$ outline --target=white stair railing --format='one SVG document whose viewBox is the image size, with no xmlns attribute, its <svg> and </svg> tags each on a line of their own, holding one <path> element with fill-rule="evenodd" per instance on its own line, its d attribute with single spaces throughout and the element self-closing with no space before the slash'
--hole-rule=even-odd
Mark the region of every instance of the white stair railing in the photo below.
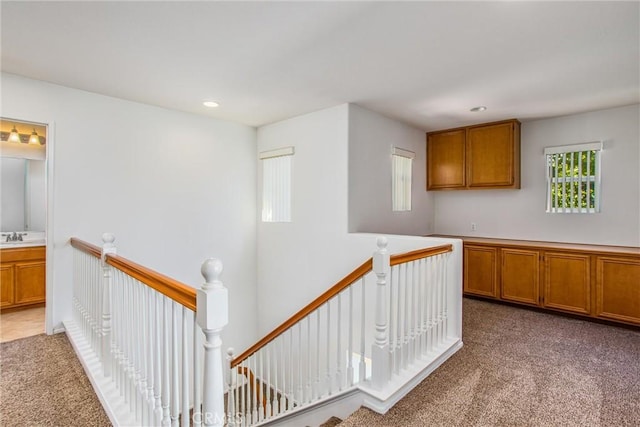
<svg viewBox="0 0 640 427">
<path fill-rule="evenodd" d="M 361 385 L 365 385 L 375 390 L 382 390 L 391 379 L 417 361 L 435 359 L 445 350 L 448 337 L 455 335 L 447 323 L 450 302 L 455 300 L 459 287 L 447 279 L 448 259 L 453 246 L 445 245 L 393 256 L 386 251 L 387 239 L 383 237 L 377 239 L 377 249 L 372 258 L 234 360 L 232 348 L 228 350 L 229 376 L 229 419 L 237 426 L 248 426 L 261 424 L 339 395 Z"/>
<path fill-rule="evenodd" d="M 137 425 L 188 426 L 221 426 L 225 424 L 223 371 L 220 334 L 228 319 L 227 292 L 219 278 L 222 268 L 221 261 L 210 259 L 204 262 L 201 271 L 205 279 L 204 286 L 196 290 L 117 256 L 112 234 L 104 234 L 102 249 L 76 239 L 71 240 L 74 251 L 74 295 L 75 321 L 79 334 L 76 339 L 85 340 L 99 361 L 97 371 L 88 374 L 107 378 L 117 394 L 109 408 L 120 413 L 111 414 L 115 420 L 122 419 L 133 420 Z"/>
</svg>

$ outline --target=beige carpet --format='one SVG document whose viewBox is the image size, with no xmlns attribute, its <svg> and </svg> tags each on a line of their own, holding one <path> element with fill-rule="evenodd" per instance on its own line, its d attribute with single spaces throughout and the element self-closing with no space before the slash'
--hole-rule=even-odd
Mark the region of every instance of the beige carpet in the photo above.
<svg viewBox="0 0 640 427">
<path fill-rule="evenodd" d="M 0 344 L 0 426 L 6 427 L 13 426 L 110 426 L 111 424 L 95 394 L 92 387 L 67 338 L 63 333 L 51 336 L 39 335 Z"/>
<path fill-rule="evenodd" d="M 640 426 L 640 331 L 631 330 L 475 300 L 464 299 L 463 348 L 383 416 L 362 408 L 342 422 L 339 427 L 372 426 L 636 426 Z"/>
</svg>

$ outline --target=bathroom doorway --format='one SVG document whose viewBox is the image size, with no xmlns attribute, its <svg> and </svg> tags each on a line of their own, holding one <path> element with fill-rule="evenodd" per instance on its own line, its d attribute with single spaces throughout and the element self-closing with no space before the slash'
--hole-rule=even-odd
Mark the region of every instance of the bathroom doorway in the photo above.
<svg viewBox="0 0 640 427">
<path fill-rule="evenodd" d="M 8 118 L 0 118 L 0 194 L 2 215 L 0 215 L 0 280 L 2 284 L 0 295 L 0 341 L 6 341 L 44 333 L 46 321 L 47 282 L 49 267 L 47 263 L 47 239 L 48 177 L 47 146 L 49 135 L 47 124 Z"/>
</svg>

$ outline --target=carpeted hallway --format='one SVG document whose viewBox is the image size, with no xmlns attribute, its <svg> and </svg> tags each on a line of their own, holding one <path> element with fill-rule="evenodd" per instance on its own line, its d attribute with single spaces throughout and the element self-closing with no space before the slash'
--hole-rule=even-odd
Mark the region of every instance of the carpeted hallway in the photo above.
<svg viewBox="0 0 640 427">
<path fill-rule="evenodd" d="M 394 407 L 384 417 L 362 408 L 338 425 L 344 427 L 367 426 L 599 426 L 640 426 L 640 331 L 604 325 L 474 300 L 464 299 L 463 348 Z M 110 424 L 64 334 L 52 336 L 41 335 L 0 344 L 0 426 L 102 426 Z"/>
<path fill-rule="evenodd" d="M 394 407 L 384 417 L 362 408 L 341 423 L 340 427 L 373 426 L 616 426 L 640 426 L 640 331 L 604 325 L 475 300 L 464 299 L 463 348 Z"/>
</svg>

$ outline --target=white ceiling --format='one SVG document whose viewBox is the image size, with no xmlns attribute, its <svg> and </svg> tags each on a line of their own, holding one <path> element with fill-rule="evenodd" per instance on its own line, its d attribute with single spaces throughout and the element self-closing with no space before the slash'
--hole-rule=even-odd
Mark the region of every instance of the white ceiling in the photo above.
<svg viewBox="0 0 640 427">
<path fill-rule="evenodd" d="M 1 1 L 2 70 L 71 87 L 135 101 L 258 126 L 350 101 L 427 131 L 515 117 L 524 120 L 562 115 L 636 103 L 640 101 L 640 2 L 174 2 L 11 2 Z M 222 106 L 211 111 L 201 105 L 202 99 L 216 99 Z M 471 113 L 469 108 L 486 104 L 487 112 Z"/>
</svg>

